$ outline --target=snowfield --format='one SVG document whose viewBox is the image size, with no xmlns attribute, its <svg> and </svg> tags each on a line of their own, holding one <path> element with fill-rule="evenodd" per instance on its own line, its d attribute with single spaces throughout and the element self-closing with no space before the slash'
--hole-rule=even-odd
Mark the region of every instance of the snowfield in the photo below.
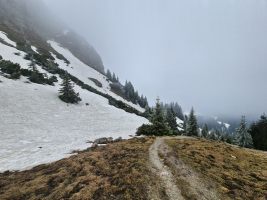
<svg viewBox="0 0 267 200">
<path fill-rule="evenodd" d="M 58 77 L 59 82 L 55 86 L 41 85 L 30 83 L 26 83 L 27 79 L 23 77 L 19 80 L 10 80 L 0 75 L 0 172 L 7 170 L 18 170 L 27 169 L 36 165 L 55 161 L 68 156 L 74 150 L 84 149 L 90 146 L 86 141 L 96 139 L 102 137 L 118 137 L 129 138 L 129 135 L 134 135 L 137 128 L 148 121 L 144 118 L 109 105 L 108 100 L 101 96 L 75 86 L 75 91 L 80 93 L 82 100 L 78 105 L 72 105 L 62 102 L 58 97 L 59 84 L 62 80 Z M 127 101 L 110 91 L 109 82 L 106 77 L 84 64 L 71 54 L 68 50 L 61 47 L 56 42 L 50 42 L 54 49 L 65 56 L 70 61 L 71 65 L 66 65 L 63 61 L 56 59 L 59 67 L 64 69 L 81 80 L 102 92 L 110 95 L 119 100 L 121 100 L 136 108 L 140 111 L 144 111 L 142 108 Z M 20 64 L 22 68 L 29 68 L 29 61 L 23 59 L 25 53 L 14 48 L 0 43 L 0 54 L 4 59 Z M 11 45 L 16 46 L 14 42 L 8 39 L 4 33 L 0 32 L 0 37 Z M 104 87 L 98 88 L 89 78 L 94 78 L 101 82 Z M 36 66 L 40 72 L 45 72 L 40 66 Z M 34 51 L 38 50 L 34 47 L 32 47 Z M 14 53 L 20 53 L 16 56 Z M 87 107 L 86 103 L 90 104 Z"/>
<path fill-rule="evenodd" d="M 64 56 L 70 63 L 68 66 L 64 61 L 60 60 L 54 56 L 56 63 L 58 63 L 60 68 L 64 69 L 65 70 L 85 83 L 91 86 L 101 92 L 109 95 L 118 100 L 122 101 L 127 104 L 139 111 L 142 112 L 146 111 L 138 105 L 133 104 L 133 103 L 126 100 L 114 93 L 110 91 L 110 87 L 109 85 L 110 83 L 104 75 L 95 70 L 95 69 L 91 68 L 82 62 L 77 58 L 67 49 L 62 47 L 56 42 L 52 41 L 48 41 L 48 42 L 56 51 Z M 101 82 L 103 86 L 102 88 L 96 86 L 94 82 L 88 78 L 94 78 Z"/>
<path fill-rule="evenodd" d="M 128 113 L 122 110 L 109 105 L 108 100 L 100 96 L 77 87 L 75 88 L 83 100 L 79 105 L 69 105 L 58 99 L 57 87 L 23 83 L 23 80 L 19 81 L 15 81 L 0 77 L 1 82 L 0 85 L 0 164 L 0 171 L 9 170 L 19 170 L 31 167 L 42 163 L 46 163 L 60 159 L 69 155 L 72 150 L 84 149 L 90 146 L 85 142 L 88 140 L 93 140 L 97 138 L 111 136 L 114 138 L 121 136 L 128 139 L 130 134 L 134 135 L 137 128 L 144 123 L 147 123 L 147 120 L 134 114 Z M 89 107 L 84 104 L 89 102 Z"/>
<path fill-rule="evenodd" d="M 11 40 L 7 37 L 6 33 L 5 33 L 1 31 L 0 32 L 0 38 L 3 40 L 7 43 L 15 47 L 16 47 L 16 43 Z"/>
</svg>

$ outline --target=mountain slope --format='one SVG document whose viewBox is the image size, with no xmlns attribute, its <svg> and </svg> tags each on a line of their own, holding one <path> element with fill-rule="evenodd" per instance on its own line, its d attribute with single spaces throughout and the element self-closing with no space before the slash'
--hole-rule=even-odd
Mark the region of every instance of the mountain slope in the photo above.
<svg viewBox="0 0 267 200">
<path fill-rule="evenodd" d="M 68 27 L 58 20 L 58 18 L 46 8 L 46 5 L 40 0 L 0 0 L 0 30 L 1 30 L 8 34 L 11 39 L 16 42 L 21 46 L 25 46 L 25 43 L 28 42 L 35 46 L 39 49 L 45 54 L 49 54 L 52 49 L 46 42 L 48 40 L 55 40 L 63 46 L 67 48 L 79 59 L 87 65 L 93 68 L 102 73 L 104 73 L 104 67 L 101 59 L 99 55 L 96 51 L 85 39 L 78 35 L 74 32 Z"/>
<path fill-rule="evenodd" d="M 0 0 L 0 46 L 0 146 L 0 171 L 9 170 L 20 170 L 43 163 L 51 162 L 69 155 L 74 150 L 90 147 L 85 141 L 107 136 L 127 138 L 135 134 L 136 128 L 148 121 L 140 115 L 145 111 L 141 107 L 126 100 L 112 92 L 110 87 L 111 81 L 103 74 L 101 69 L 87 63 L 82 59 L 83 55 L 79 53 L 79 48 L 89 48 L 87 44 L 75 34 L 64 30 L 65 26 L 49 22 L 43 23 L 41 18 L 49 14 L 44 15 L 45 9 L 41 10 L 41 1 L 37 0 Z M 58 97 L 58 92 L 62 78 L 66 73 L 70 76 L 76 92 L 80 94 L 82 101 L 77 105 L 69 105 L 61 101 Z M 45 82 L 38 84 L 30 80 L 30 74 L 34 65 L 36 69 L 46 80 L 52 78 L 56 81 L 50 85 Z M 3 70 L 1 65 L 7 61 L 16 63 L 18 79 L 16 80 L 9 74 Z M 95 52 L 83 51 L 85 58 L 95 57 Z M 14 65 L 9 63 L 8 71 L 13 69 Z M 41 16 L 37 15 L 39 11 Z"/>
<path fill-rule="evenodd" d="M 75 87 L 83 100 L 79 105 L 68 105 L 61 101 L 57 96 L 58 86 L 48 86 L 24 83 L 25 78 L 15 81 L 0 77 L 1 82 L 0 85 L 0 145 L 0 171 L 24 169 L 39 164 L 54 161 L 66 156 L 74 150 L 86 148 L 90 146 L 86 141 L 107 136 L 129 138 L 129 134 L 134 134 L 137 127 L 146 122 L 144 118 L 126 112 L 109 105 L 107 99 L 93 93 L 85 91 L 79 87 Z M 84 103 L 89 103 L 88 107 Z"/>
</svg>

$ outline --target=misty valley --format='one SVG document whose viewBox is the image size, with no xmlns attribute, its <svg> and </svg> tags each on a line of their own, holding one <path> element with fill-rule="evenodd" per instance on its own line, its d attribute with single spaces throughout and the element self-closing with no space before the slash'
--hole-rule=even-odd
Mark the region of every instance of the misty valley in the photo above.
<svg viewBox="0 0 267 200">
<path fill-rule="evenodd" d="M 64 199 L 83 200 L 229 200 L 235 199 L 250 200 L 267 200 L 267 128 L 266 85 L 267 62 L 266 58 L 267 46 L 266 34 L 267 6 L 265 1 L 242 1 L 182 0 L 178 1 L 148 0 L 109 1 L 103 0 L 78 1 L 70 0 L 0 0 L 0 200 L 60 200 Z"/>
</svg>

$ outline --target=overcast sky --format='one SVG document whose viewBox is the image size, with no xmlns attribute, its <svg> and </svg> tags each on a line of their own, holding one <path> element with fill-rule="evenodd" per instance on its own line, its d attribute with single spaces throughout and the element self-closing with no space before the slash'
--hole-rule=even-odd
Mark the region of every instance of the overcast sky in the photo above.
<svg viewBox="0 0 267 200">
<path fill-rule="evenodd" d="M 199 113 L 213 115 L 225 114 L 230 115 L 259 115 L 267 110 L 267 0 L 261 0 L 44 0 L 51 9 L 72 28 L 85 37 L 96 49 L 100 54 L 106 67 L 115 72 L 123 80 L 131 80 L 136 88 L 147 96 L 152 103 L 158 95 L 164 101 L 178 101 L 186 111 L 193 105 Z"/>
</svg>

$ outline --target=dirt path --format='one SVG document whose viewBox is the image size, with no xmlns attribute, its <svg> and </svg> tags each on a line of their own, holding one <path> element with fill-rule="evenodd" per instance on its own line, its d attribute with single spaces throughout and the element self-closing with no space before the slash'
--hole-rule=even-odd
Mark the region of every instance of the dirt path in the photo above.
<svg viewBox="0 0 267 200">
<path fill-rule="evenodd" d="M 157 138 L 153 144 L 151 145 L 149 153 L 150 157 L 150 161 L 153 167 L 152 169 L 155 174 L 159 175 L 161 180 L 161 184 L 170 200 L 196 199 L 199 200 L 208 200 L 212 199 L 216 200 L 219 199 L 216 191 L 213 187 L 212 183 L 207 183 L 202 180 L 195 171 L 191 169 L 191 167 L 186 165 L 179 159 L 174 156 L 171 151 L 169 147 L 164 141 L 167 137 L 163 138 Z M 184 137 L 179 137 L 176 139 L 189 139 Z"/>
<path fill-rule="evenodd" d="M 160 177 L 163 185 L 163 188 L 165 188 L 165 191 L 170 200 L 182 200 L 184 199 L 176 185 L 172 174 L 168 167 L 166 165 L 165 166 L 163 161 L 159 156 L 159 151 L 158 151 L 160 147 L 164 142 L 164 139 L 162 138 L 157 138 L 153 144 L 151 146 L 149 150 L 150 161 L 152 165 L 153 168 L 152 169 L 155 174 L 159 174 Z"/>
</svg>

